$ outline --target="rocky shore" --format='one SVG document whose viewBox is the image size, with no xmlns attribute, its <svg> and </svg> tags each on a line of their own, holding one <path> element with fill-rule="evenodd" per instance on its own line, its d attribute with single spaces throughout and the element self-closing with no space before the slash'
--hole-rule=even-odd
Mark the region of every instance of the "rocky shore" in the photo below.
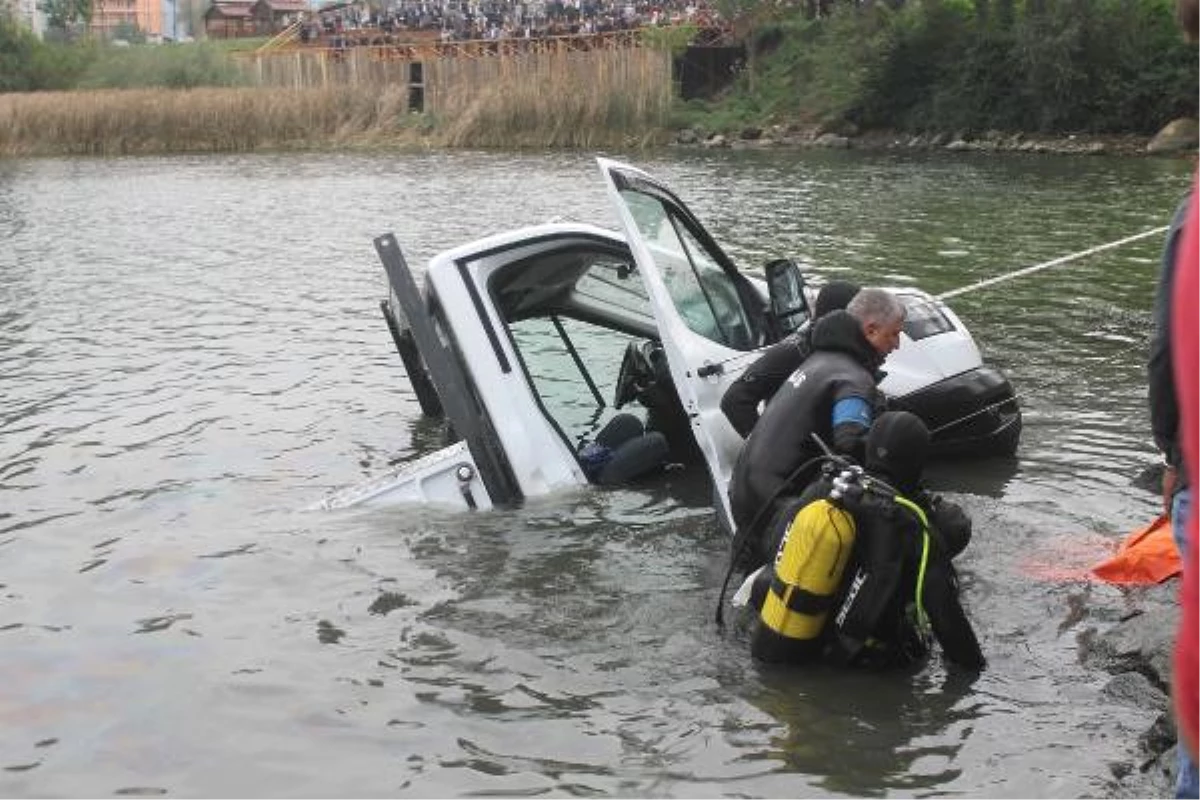
<svg viewBox="0 0 1200 800">
<path fill-rule="evenodd" d="M 747 127 L 734 134 L 708 132 L 698 128 L 686 128 L 675 132 L 672 145 L 710 148 L 761 149 L 780 147 L 803 147 L 839 149 L 976 152 L 1046 153 L 1070 155 L 1169 155 L 1196 151 L 1200 130 L 1195 119 L 1179 119 L 1170 123 L 1153 137 L 1126 135 L 1072 135 L 1049 137 L 992 131 L 980 134 L 966 132 L 923 134 L 908 134 L 889 131 L 861 131 L 851 123 L 842 123 L 832 126 L 804 125 L 776 125 L 765 127 Z"/>
<path fill-rule="evenodd" d="M 1179 580 L 1173 579 L 1159 585 L 1122 589 L 1124 603 L 1121 607 L 1093 606 L 1086 611 L 1087 621 L 1079 626 L 1077 637 L 1079 657 L 1083 666 L 1112 675 L 1102 690 L 1111 703 L 1157 711 L 1155 722 L 1132 747 L 1129 761 L 1109 764 L 1113 776 L 1110 797 L 1173 797 L 1176 766 L 1176 738 L 1169 692 L 1173 646 L 1179 614 L 1178 603 Z"/>
</svg>

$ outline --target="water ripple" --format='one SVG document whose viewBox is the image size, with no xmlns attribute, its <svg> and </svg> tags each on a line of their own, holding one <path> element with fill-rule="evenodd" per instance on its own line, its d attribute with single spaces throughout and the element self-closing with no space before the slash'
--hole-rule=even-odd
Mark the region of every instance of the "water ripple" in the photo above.
<svg viewBox="0 0 1200 800">
<path fill-rule="evenodd" d="M 1121 600 L 1044 576 L 1048 565 L 1081 564 L 1156 510 L 1157 499 L 1130 480 L 1153 456 L 1144 407 L 1144 354 L 1159 244 L 1146 242 L 955 299 L 952 306 L 1022 394 L 1027 431 L 1016 460 L 953 466 L 937 480 L 975 519 L 975 540 L 962 558 L 963 592 L 993 666 L 975 682 L 962 684 L 937 660 L 918 674 L 863 676 L 761 670 L 748 657 L 748 626 L 710 624 L 728 547 L 713 518 L 704 471 L 675 472 L 636 488 L 576 493 L 464 519 L 428 509 L 299 513 L 313 498 L 440 445 L 442 426 L 421 417 L 377 307 L 387 287 L 370 239 L 393 230 L 413 266 L 474 235 L 563 215 L 615 225 L 592 161 L 577 153 L 279 155 L 11 162 L 0 164 L 0 530 L 6 679 L 0 793 L 8 795 L 340 795 L 589 794 L 612 796 L 1096 795 L 1152 712 L 1108 705 L 1077 658 L 1074 635 Z M 646 156 L 644 166 L 673 184 L 739 264 L 749 270 L 778 255 L 800 258 L 814 274 L 945 291 L 1162 224 L 1190 177 L 1189 166 L 1165 161 L 703 151 Z M 581 429 L 593 421 L 588 402 L 560 398 Z M 609 398 L 617 363 L 596 368 Z"/>
</svg>

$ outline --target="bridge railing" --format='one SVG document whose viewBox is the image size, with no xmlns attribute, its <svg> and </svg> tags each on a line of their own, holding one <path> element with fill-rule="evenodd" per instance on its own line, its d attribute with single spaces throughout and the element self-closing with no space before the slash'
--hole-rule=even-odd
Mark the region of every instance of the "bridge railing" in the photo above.
<svg viewBox="0 0 1200 800">
<path fill-rule="evenodd" d="M 602 32 L 559 35 L 470 40 L 433 40 L 427 37 L 420 41 L 400 41 L 382 44 L 352 44 L 333 46 L 325 41 L 318 45 L 286 48 L 261 48 L 253 57 L 290 57 L 301 51 L 332 62 L 345 61 L 349 52 L 365 53 L 368 60 L 376 62 L 407 61 L 421 61 L 446 58 L 472 59 L 532 54 L 624 49 L 645 46 L 643 32 L 650 28 L 633 28 Z M 727 40 L 729 32 L 721 26 L 700 29 L 694 38 L 698 44 L 705 45 Z"/>
</svg>

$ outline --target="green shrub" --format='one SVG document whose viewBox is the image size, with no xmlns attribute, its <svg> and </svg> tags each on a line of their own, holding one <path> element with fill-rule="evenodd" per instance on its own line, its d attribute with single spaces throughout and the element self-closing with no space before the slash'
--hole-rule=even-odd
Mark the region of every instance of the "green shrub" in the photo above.
<svg viewBox="0 0 1200 800">
<path fill-rule="evenodd" d="M 1175 117 L 1197 115 L 1196 47 L 1185 42 L 1173 17 L 1173 0 L 1044 0 L 1038 4 L 1013 0 L 893 0 L 868 4 L 837 2 L 830 17 L 805 20 L 800 9 L 771 27 L 771 46 L 760 51 L 753 80 L 744 74 L 727 96 L 703 109 L 677 107 L 674 116 L 702 124 L 705 113 L 715 128 L 718 122 L 823 121 L 848 119 L 864 127 L 914 131 L 986 131 L 1151 133 Z"/>
<path fill-rule="evenodd" d="M 54 90 L 72 87 L 94 56 L 95 48 L 88 43 L 75 45 L 41 41 L 31 32 L 7 14 L 0 12 L 0 92 Z"/>
<path fill-rule="evenodd" d="M 78 88 L 87 89 L 116 88 L 170 88 L 225 87 L 245 84 L 242 72 L 226 50 L 203 43 L 141 45 L 126 47 L 102 47 L 101 52 L 78 82 Z"/>
<path fill-rule="evenodd" d="M 35 52 L 41 45 L 34 35 L 18 25 L 8 14 L 0 13 L 0 92 L 25 91 L 33 89 L 35 80 L 31 67 Z"/>
</svg>

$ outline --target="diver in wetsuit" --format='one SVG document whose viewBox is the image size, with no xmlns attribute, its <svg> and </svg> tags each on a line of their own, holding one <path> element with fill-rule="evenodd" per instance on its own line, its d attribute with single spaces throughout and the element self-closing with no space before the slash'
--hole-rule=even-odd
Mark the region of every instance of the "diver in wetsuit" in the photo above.
<svg viewBox="0 0 1200 800">
<path fill-rule="evenodd" d="M 842 571 L 836 596 L 827 599 L 799 589 L 802 583 L 833 566 L 812 558 L 813 553 L 796 553 L 810 575 L 792 575 L 792 589 L 782 607 L 778 602 L 789 586 L 775 572 L 783 558 L 785 541 L 772 541 L 781 556 L 756 577 L 750 603 L 761 612 L 752 639 L 752 653 L 765 662 L 795 662 L 819 659 L 854 666 L 885 666 L 910 664 L 927 656 L 932 633 L 947 660 L 969 670 L 981 670 L 986 664 L 972 626 L 960 603 L 957 576 L 951 562 L 969 544 L 972 520 L 956 505 L 926 491 L 919 482 L 929 449 L 930 434 L 922 420 L 909 412 L 895 411 L 882 414 L 872 427 L 866 443 L 865 469 L 834 493 L 836 468 L 812 483 L 794 506 L 809 511 L 830 494 L 837 494 L 836 511 L 825 509 L 816 519 L 828 528 L 821 534 L 852 545 L 847 561 L 836 565 Z M 775 594 L 777 615 L 762 613 L 770 592 Z M 803 614 L 811 624 L 805 632 Z M 788 537 L 798 534 L 794 525 Z"/>
<path fill-rule="evenodd" d="M 959 506 L 923 489 L 921 475 L 929 450 L 930 434 L 922 419 L 908 412 L 894 411 L 881 415 L 868 435 L 865 474 L 887 483 L 882 493 L 866 491 L 854 510 L 857 532 L 853 556 L 845 577 L 842 601 L 831 616 L 831 655 L 840 662 L 876 665 L 907 664 L 927 655 L 931 632 L 947 660 L 967 669 L 980 670 L 986 663 L 970 622 L 960 602 L 958 579 L 952 561 L 970 542 L 972 522 Z"/>
<path fill-rule="evenodd" d="M 817 294 L 812 319 L 770 347 L 731 384 L 722 397 L 720 405 L 722 411 L 733 427 L 743 439 L 747 438 L 759 418 L 758 408 L 761 402 L 770 400 L 788 377 L 794 373 L 813 351 L 812 334 L 815 323 L 830 312 L 844 309 L 861 287 L 851 282 L 834 280 L 824 285 Z"/>
<path fill-rule="evenodd" d="M 813 352 L 780 388 L 757 423 L 736 460 L 729 485 L 731 512 L 737 528 L 732 551 L 748 572 L 773 557 L 773 552 L 762 547 L 766 532 L 781 525 L 780 511 L 789 506 L 817 474 L 822 451 L 813 437 L 814 433 L 837 453 L 861 462 L 863 443 L 873 418 L 883 410 L 885 399 L 875 386 L 881 377 L 879 369 L 887 355 L 898 347 L 906 311 L 899 299 L 884 289 L 860 289 L 844 311 L 833 311 L 815 323 L 812 335 Z"/>
</svg>

